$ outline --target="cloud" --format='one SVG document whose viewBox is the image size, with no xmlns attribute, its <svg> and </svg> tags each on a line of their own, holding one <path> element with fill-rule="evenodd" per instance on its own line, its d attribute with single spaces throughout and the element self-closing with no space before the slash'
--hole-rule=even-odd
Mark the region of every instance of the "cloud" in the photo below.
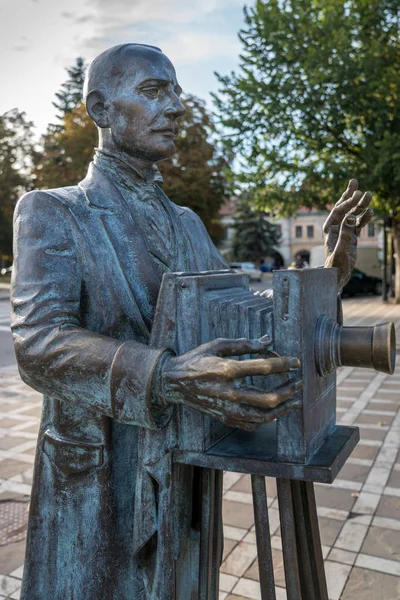
<svg viewBox="0 0 400 600">
<path fill-rule="evenodd" d="M 83 24 L 89 22 L 93 20 L 93 15 L 89 14 L 85 14 L 87 15 L 83 15 L 74 19 L 74 23 L 79 24 Z"/>
<path fill-rule="evenodd" d="M 21 44 L 12 47 L 12 50 L 18 52 L 24 52 L 28 51 L 30 47 L 29 44 Z"/>
</svg>

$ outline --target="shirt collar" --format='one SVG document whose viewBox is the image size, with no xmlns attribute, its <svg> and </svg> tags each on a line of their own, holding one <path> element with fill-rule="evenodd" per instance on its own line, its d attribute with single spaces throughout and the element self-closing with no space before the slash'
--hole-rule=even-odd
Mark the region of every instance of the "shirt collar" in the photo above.
<svg viewBox="0 0 400 600">
<path fill-rule="evenodd" d="M 163 182 L 162 176 L 159 170 L 155 164 L 146 170 L 137 166 L 133 166 L 119 157 L 101 149 L 95 148 L 94 164 L 99 168 L 107 175 L 111 175 L 113 182 L 123 186 L 130 190 L 135 189 L 139 183 L 145 183 L 150 184 Z"/>
</svg>

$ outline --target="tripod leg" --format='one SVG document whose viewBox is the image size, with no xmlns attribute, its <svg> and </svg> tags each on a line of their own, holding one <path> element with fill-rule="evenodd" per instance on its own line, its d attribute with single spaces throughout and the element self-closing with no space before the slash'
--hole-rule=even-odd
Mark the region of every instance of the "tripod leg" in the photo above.
<svg viewBox="0 0 400 600">
<path fill-rule="evenodd" d="M 266 490 L 265 477 L 258 475 L 251 475 L 256 537 L 261 595 L 261 600 L 276 600 L 274 575 L 272 559 L 271 539 L 270 532 Z"/>
<path fill-rule="evenodd" d="M 288 600 L 328 600 L 328 597 L 319 530 L 313 483 L 308 482 L 284 480 L 277 480 L 285 571 Z"/>
<path fill-rule="evenodd" d="M 222 509 L 223 487 L 223 471 L 214 471 L 215 476 L 214 497 L 214 519 L 212 556 L 211 573 L 211 589 L 210 600 L 218 600 L 219 596 L 219 578 L 220 566 L 222 561 L 223 543 L 223 530 Z"/>
<path fill-rule="evenodd" d="M 199 589 L 198 600 L 211 600 L 211 594 L 212 570 L 220 567 L 213 563 L 213 536 L 215 521 L 215 470 L 203 467 L 202 472 L 202 479 L 201 492 L 202 496 L 201 507 L 200 547 L 199 574 Z"/>
<path fill-rule="evenodd" d="M 308 600 L 328 600 L 326 580 L 322 552 L 313 482 L 293 481 L 291 482 L 293 497 L 297 542 L 299 561 L 301 586 L 304 598 Z"/>
<path fill-rule="evenodd" d="M 296 527 L 292 492 L 291 481 L 286 479 L 277 479 L 277 486 L 280 516 L 280 524 L 282 537 L 282 541 L 287 597 L 288 600 L 310 600 L 302 597 L 300 579 L 298 557 L 296 539 Z"/>
</svg>

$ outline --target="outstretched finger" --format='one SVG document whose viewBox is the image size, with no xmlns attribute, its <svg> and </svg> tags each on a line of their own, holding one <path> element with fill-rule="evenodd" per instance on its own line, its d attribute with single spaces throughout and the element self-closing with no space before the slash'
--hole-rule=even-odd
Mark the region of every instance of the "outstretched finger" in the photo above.
<svg viewBox="0 0 400 600">
<path fill-rule="evenodd" d="M 350 210 L 349 211 L 350 214 L 359 215 L 365 211 L 369 206 L 372 200 L 372 195 L 370 192 L 366 192 L 355 206 Z"/>
<path fill-rule="evenodd" d="M 351 198 L 344 201 L 339 205 L 336 205 L 328 216 L 328 217 L 323 226 L 323 230 L 325 234 L 329 232 L 330 228 L 335 225 L 339 225 L 342 221 L 345 215 L 350 212 L 355 208 L 362 198 L 362 192 L 356 191 Z"/>
<path fill-rule="evenodd" d="M 358 188 L 358 182 L 356 179 L 353 179 L 349 180 L 348 185 L 345 191 L 342 195 L 341 197 L 335 205 L 336 206 L 340 205 L 340 204 L 349 199 Z"/>
<path fill-rule="evenodd" d="M 335 251 L 337 255 L 345 254 L 350 252 L 352 241 L 353 236 L 355 232 L 356 221 L 356 217 L 353 215 L 347 215 L 345 219 L 344 219 L 340 228 L 337 245 L 336 246 Z"/>
<path fill-rule="evenodd" d="M 274 356 L 266 358 L 261 358 L 239 361 L 235 361 L 231 368 L 232 378 L 244 378 L 250 376 L 265 376 L 274 373 L 283 373 L 300 368 L 300 362 L 298 358 L 294 357 L 289 357 Z"/>
<path fill-rule="evenodd" d="M 237 427 L 244 430 L 253 431 L 263 424 L 268 423 L 286 414 L 291 411 L 301 408 L 302 404 L 302 400 L 297 398 L 293 398 L 284 402 L 277 407 L 276 408 L 267 410 L 248 407 L 249 410 L 247 410 L 235 413 L 228 410 L 229 414 L 226 415 L 225 422 L 233 427 Z"/>
<path fill-rule="evenodd" d="M 269 414 L 270 420 L 274 420 L 284 415 L 293 410 L 296 410 L 302 407 L 302 400 L 298 398 L 292 398 L 272 409 Z"/>
<path fill-rule="evenodd" d="M 280 386 L 269 392 L 264 391 L 253 387 L 247 387 L 233 388 L 222 391 L 219 395 L 220 399 L 236 404 L 247 405 L 264 409 L 274 409 L 281 404 L 293 396 L 303 388 L 303 383 L 300 379 L 296 381 L 291 381 Z"/>
<path fill-rule="evenodd" d="M 358 217 L 357 220 L 356 225 L 356 229 L 357 233 L 360 233 L 361 229 L 371 221 L 374 215 L 374 213 L 373 209 L 369 208 L 365 211 L 365 213 Z"/>
<path fill-rule="evenodd" d="M 248 354 L 258 354 L 264 352 L 266 352 L 272 343 L 272 339 L 268 336 L 263 336 L 262 338 L 255 340 L 251 340 L 246 338 L 232 339 L 219 338 L 205 344 L 197 349 L 221 357 L 238 356 Z"/>
</svg>

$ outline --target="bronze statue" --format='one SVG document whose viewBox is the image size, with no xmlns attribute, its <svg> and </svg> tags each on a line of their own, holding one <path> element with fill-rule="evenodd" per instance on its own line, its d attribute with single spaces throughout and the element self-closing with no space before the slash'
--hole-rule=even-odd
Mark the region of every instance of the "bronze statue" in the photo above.
<svg viewBox="0 0 400 600">
<path fill-rule="evenodd" d="M 134 527 L 154 516 L 134 510 L 140 431 L 162 429 L 169 421 L 173 404 L 183 403 L 230 426 L 252 430 L 299 406 L 298 400 L 292 398 L 303 384 L 296 377 L 267 393 L 254 387 L 243 392 L 236 381 L 247 376 L 294 372 L 300 366 L 296 357 L 272 356 L 269 352 L 270 339 L 218 339 L 177 357 L 167 349 L 148 346 L 162 275 L 180 271 L 200 272 L 228 268 L 195 213 L 170 202 L 160 188 L 161 178 L 155 163 L 173 156 L 179 117 L 185 113 L 173 64 L 157 47 L 126 43 L 103 52 L 90 64 L 84 88 L 87 110 L 99 130 L 99 143 L 86 178 L 76 186 L 28 193 L 18 203 L 15 214 L 15 257 L 12 287 L 12 327 L 20 373 L 25 382 L 44 394 L 42 419 L 38 441 L 21 600 L 143 600 L 148 597 L 139 561 L 133 546 Z M 326 266 L 336 266 L 339 273 L 338 290 L 346 283 L 355 261 L 358 231 L 371 219 L 370 194 L 359 192 L 353 179 L 329 216 L 325 228 L 327 255 Z M 240 355 L 258 355 L 239 362 L 229 357 Z"/>
</svg>

